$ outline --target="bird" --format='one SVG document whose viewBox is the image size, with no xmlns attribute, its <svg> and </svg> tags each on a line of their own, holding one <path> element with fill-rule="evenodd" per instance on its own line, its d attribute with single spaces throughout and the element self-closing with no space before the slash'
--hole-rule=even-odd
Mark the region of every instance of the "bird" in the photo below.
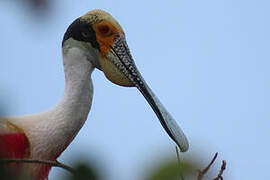
<svg viewBox="0 0 270 180">
<path fill-rule="evenodd" d="M 94 9 L 74 20 L 67 29 L 63 37 L 62 44 L 62 55 L 65 78 L 65 88 L 62 96 L 59 102 L 51 108 L 45 111 L 39 113 L 20 116 L 0 117 L 0 157 L 5 159 L 12 158 L 47 160 L 55 161 L 68 146 L 72 141 L 86 121 L 89 112 L 91 107 L 93 94 L 93 85 L 91 77 L 92 72 L 96 69 L 102 71 L 108 80 L 115 84 L 126 87 L 136 87 L 145 98 L 150 105 L 157 116 L 161 124 L 169 136 L 178 146 L 183 153 L 189 149 L 189 143 L 187 138 L 178 124 L 162 104 L 147 84 L 138 70 L 133 59 L 125 38 L 125 33 L 121 26 L 109 13 L 99 9 Z M 31 175 L 32 179 L 39 180 L 48 179 L 48 175 L 52 165 L 34 164 L 12 163 L 7 168 L 12 168 L 17 171 L 27 171 Z"/>
</svg>

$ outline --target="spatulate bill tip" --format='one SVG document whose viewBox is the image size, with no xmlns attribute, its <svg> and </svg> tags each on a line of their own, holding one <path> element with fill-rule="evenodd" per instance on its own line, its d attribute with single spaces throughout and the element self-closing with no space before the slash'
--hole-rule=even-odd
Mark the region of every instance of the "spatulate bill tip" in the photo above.
<svg viewBox="0 0 270 180">
<path fill-rule="evenodd" d="M 182 140 L 181 143 L 177 143 L 177 145 L 179 148 L 181 152 L 187 152 L 189 148 L 189 144 L 187 140 L 184 140 L 184 143 Z"/>
</svg>

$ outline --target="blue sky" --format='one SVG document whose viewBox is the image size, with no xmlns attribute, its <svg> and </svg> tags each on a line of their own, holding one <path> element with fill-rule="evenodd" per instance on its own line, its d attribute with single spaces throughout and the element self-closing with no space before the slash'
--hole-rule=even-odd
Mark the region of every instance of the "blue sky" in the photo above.
<svg viewBox="0 0 270 180">
<path fill-rule="evenodd" d="M 64 77 L 61 56 L 61 41 L 66 28 L 74 19 L 92 9 L 99 8 L 110 12 L 120 23 L 125 31 L 130 49 L 138 68 L 150 86 L 170 112 L 181 125 L 190 140 L 190 150 L 182 156 L 187 158 L 197 154 L 201 156 L 198 162 L 207 163 L 215 152 L 219 152 L 219 161 L 223 159 L 227 160 L 228 166 L 225 172 L 225 179 L 269 179 L 269 157 L 270 147 L 269 142 L 270 110 L 270 52 L 270 1 L 256 0 L 245 0 L 165 1 L 110 1 L 100 0 L 95 2 L 83 0 L 79 2 L 70 0 L 54 1 L 48 19 L 35 17 L 25 7 L 9 1 L 1 1 L 0 70 L 0 91 L 1 103 L 6 104 L 9 108 L 5 115 L 19 115 L 40 112 L 53 106 L 61 97 L 64 87 Z M 145 168 L 167 154 L 174 154 L 174 144 L 161 127 L 154 113 L 142 96 L 135 88 L 120 87 L 109 82 L 100 71 L 96 70 L 92 76 L 95 88 L 92 108 L 85 125 L 72 143 L 59 159 L 71 166 L 77 158 L 97 162 L 103 167 L 109 180 L 118 180 L 125 179 L 134 180 L 141 179 Z M 66 174 L 63 170 L 53 168 L 49 177 L 56 179 Z"/>
</svg>

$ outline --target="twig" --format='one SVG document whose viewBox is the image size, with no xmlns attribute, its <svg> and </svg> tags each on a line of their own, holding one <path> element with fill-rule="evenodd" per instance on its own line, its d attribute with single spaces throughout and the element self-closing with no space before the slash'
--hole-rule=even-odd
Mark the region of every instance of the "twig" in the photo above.
<svg viewBox="0 0 270 180">
<path fill-rule="evenodd" d="M 202 180 L 203 177 L 207 172 L 214 162 L 216 160 L 218 153 L 216 152 L 213 158 L 206 168 L 201 171 L 202 170 L 199 170 L 199 174 L 198 175 L 197 180 Z"/>
<path fill-rule="evenodd" d="M 177 146 L 175 146 L 176 150 L 177 158 L 180 172 L 180 176 L 181 180 L 185 180 L 184 179 L 181 168 L 180 158 L 180 154 Z"/>
<path fill-rule="evenodd" d="M 216 180 L 223 180 L 223 179 L 222 175 L 224 171 L 226 168 L 226 162 L 224 159 L 222 162 L 221 168 L 216 178 L 213 179 Z"/>
<path fill-rule="evenodd" d="M 56 159 L 55 161 L 43 160 L 27 159 L 0 159 L 0 163 L 26 163 L 43 164 L 50 165 L 56 167 L 62 168 L 72 173 L 76 172 L 74 170 L 74 169 L 64 164 L 59 162 Z"/>
</svg>

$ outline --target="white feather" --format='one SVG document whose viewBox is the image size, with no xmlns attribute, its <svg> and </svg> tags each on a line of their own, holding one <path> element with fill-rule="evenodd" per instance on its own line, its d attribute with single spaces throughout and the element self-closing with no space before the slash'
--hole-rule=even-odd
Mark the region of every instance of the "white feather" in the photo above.
<svg viewBox="0 0 270 180">
<path fill-rule="evenodd" d="M 83 125 L 87 118 L 91 105 L 93 93 L 93 84 L 90 76 L 94 68 L 85 54 L 84 51 L 76 47 L 72 47 L 63 55 L 64 67 L 66 81 L 66 85 L 63 96 L 59 103 L 49 110 L 41 113 L 28 115 L 17 117 L 10 117 L 5 119 L 17 126 L 24 131 L 30 142 L 30 158 L 37 159 L 56 159 L 61 153 L 70 143 Z"/>
</svg>

